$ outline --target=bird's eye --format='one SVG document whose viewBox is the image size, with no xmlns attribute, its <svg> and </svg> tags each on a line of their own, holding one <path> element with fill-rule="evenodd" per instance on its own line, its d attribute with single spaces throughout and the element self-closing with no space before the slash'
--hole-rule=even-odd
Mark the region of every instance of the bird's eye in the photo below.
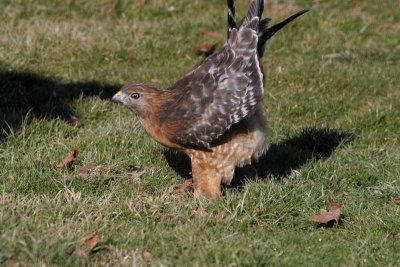
<svg viewBox="0 0 400 267">
<path fill-rule="evenodd" d="M 132 93 L 131 96 L 133 99 L 138 99 L 140 97 L 139 93 Z"/>
</svg>

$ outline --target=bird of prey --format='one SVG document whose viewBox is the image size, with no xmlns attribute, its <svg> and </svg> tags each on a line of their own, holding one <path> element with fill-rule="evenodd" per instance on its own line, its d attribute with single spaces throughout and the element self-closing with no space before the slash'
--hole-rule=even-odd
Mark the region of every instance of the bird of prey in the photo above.
<svg viewBox="0 0 400 267">
<path fill-rule="evenodd" d="M 264 0 L 253 0 L 245 17 L 241 22 L 236 24 L 232 10 L 233 2 L 228 0 L 228 33 L 228 39 L 222 48 L 195 66 L 182 78 L 167 89 L 159 90 L 151 86 L 141 83 L 133 83 L 125 86 L 113 96 L 112 100 L 122 103 L 137 115 L 141 124 L 147 133 L 158 142 L 167 147 L 184 153 L 190 157 L 195 196 L 210 198 L 214 198 L 220 195 L 221 183 L 230 184 L 233 178 L 235 167 L 250 164 L 252 160 L 258 160 L 268 147 L 266 123 L 261 111 L 259 103 L 262 97 L 264 89 L 262 68 L 260 62 L 265 43 L 280 27 L 267 28 L 268 20 L 260 20 L 263 10 Z"/>
</svg>

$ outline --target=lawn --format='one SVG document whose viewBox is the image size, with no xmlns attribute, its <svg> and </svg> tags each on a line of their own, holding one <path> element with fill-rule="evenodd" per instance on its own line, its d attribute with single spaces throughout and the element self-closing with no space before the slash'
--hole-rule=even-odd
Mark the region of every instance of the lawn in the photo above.
<svg viewBox="0 0 400 267">
<path fill-rule="evenodd" d="M 169 86 L 202 58 L 191 51 L 198 44 L 216 42 L 200 34 L 202 28 L 225 35 L 226 27 L 225 1 L 100 0 L 96 1 L 4 0 L 0 5 L 0 266 L 87 265 L 129 266 L 134 265 L 177 266 L 400 266 L 400 206 L 387 200 L 400 197 L 400 24 L 399 1 L 348 0 L 344 1 L 272 0 L 266 2 L 265 16 L 273 17 L 276 22 L 304 8 L 312 10 L 271 38 L 263 59 L 266 78 L 263 105 L 270 129 L 271 148 L 258 164 L 238 170 L 234 185 L 224 188 L 223 196 L 213 201 L 195 200 L 192 195 L 172 196 L 167 193 L 168 188 L 190 177 L 190 165 L 186 158 L 159 145 L 145 134 L 136 118 L 125 108 L 108 100 L 125 83 L 140 81 L 162 88 Z M 328 206 L 328 197 L 340 203 L 343 216 L 340 224 L 328 227 L 310 221 L 309 216 Z M 81 152 L 72 166 L 60 169 L 56 165 L 76 148 Z M 237 0 L 237 12 L 243 16 L 249 1 Z M 80 119 L 83 127 L 75 127 L 67 120 L 73 115 Z M 87 240 L 97 230 L 99 235 Z"/>
</svg>

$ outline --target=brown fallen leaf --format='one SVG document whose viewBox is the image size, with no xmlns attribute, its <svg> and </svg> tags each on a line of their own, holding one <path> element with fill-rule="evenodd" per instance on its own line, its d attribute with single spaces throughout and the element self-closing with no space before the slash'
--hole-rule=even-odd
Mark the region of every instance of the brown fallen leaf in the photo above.
<svg viewBox="0 0 400 267">
<path fill-rule="evenodd" d="M 100 233 L 98 230 L 92 234 L 85 242 L 86 247 L 86 251 L 91 252 L 96 246 L 97 245 L 100 238 Z"/>
<path fill-rule="evenodd" d="M 67 118 L 67 122 L 73 126 L 75 127 L 79 127 L 78 128 L 82 126 L 82 123 L 80 119 L 73 115 L 71 115 Z"/>
<path fill-rule="evenodd" d="M 193 193 L 193 180 L 191 179 L 187 179 L 181 184 L 176 185 L 172 185 L 167 191 L 168 194 L 172 195 L 176 195 L 180 196 Z"/>
<path fill-rule="evenodd" d="M 309 218 L 311 221 L 320 223 L 325 224 L 333 220 L 338 224 L 340 219 L 341 213 L 341 206 L 330 198 L 328 199 L 328 203 L 330 206 L 330 210 L 328 211 L 324 209 L 321 209 L 319 215 L 310 215 Z"/>
<path fill-rule="evenodd" d="M 198 207 L 194 210 L 193 209 L 192 215 L 196 216 L 197 217 L 202 217 L 206 215 L 206 213 L 202 208 Z"/>
<path fill-rule="evenodd" d="M 75 161 L 79 154 L 79 150 L 75 149 L 72 154 L 71 154 L 63 159 L 57 166 L 57 168 L 63 168 L 69 165 L 73 162 Z"/>
<path fill-rule="evenodd" d="M 222 33 L 218 32 L 216 32 L 210 31 L 204 28 L 200 29 L 200 31 L 202 35 L 202 36 L 206 37 L 210 37 L 218 40 L 222 39 Z"/>
<path fill-rule="evenodd" d="M 153 257 L 152 253 L 148 252 L 149 251 L 144 251 L 142 254 L 144 260 L 146 261 L 150 261 Z"/>
<path fill-rule="evenodd" d="M 70 255 L 73 255 L 78 257 L 87 258 L 89 253 L 93 251 L 96 247 L 100 239 L 101 235 L 99 231 L 96 231 L 88 237 L 84 238 L 79 241 L 79 245 L 70 252 Z"/>
<path fill-rule="evenodd" d="M 400 198 L 393 198 L 386 200 L 387 203 L 391 203 L 395 204 L 400 205 Z"/>
<path fill-rule="evenodd" d="M 193 48 L 192 51 L 199 55 L 209 56 L 210 55 L 214 52 L 219 42 L 216 43 L 212 45 L 210 44 L 202 44 L 198 46 Z"/>
</svg>

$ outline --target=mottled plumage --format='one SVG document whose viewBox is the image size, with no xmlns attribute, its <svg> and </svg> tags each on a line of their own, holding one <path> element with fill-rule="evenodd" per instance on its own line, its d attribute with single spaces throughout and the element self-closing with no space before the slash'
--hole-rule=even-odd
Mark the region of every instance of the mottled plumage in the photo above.
<svg viewBox="0 0 400 267">
<path fill-rule="evenodd" d="M 235 27 L 230 27 L 228 40 L 221 49 L 192 68 L 185 76 L 170 87 L 164 90 L 158 90 L 145 84 L 137 83 L 124 86 L 112 99 L 121 102 L 137 114 L 143 127 L 155 140 L 163 145 L 180 151 L 191 157 L 195 194 L 209 198 L 219 196 L 221 183 L 230 183 L 234 174 L 235 167 L 250 164 L 252 159 L 257 160 L 266 150 L 268 146 L 265 122 L 258 105 L 263 94 L 263 75 L 259 59 L 258 48 L 260 44 L 259 23 L 263 10 L 263 0 L 253 0 L 247 14 L 239 26 L 234 19 L 234 9 L 229 23 L 235 23 Z"/>
<path fill-rule="evenodd" d="M 227 43 L 221 50 L 205 60 L 202 64 L 188 74 L 168 90 L 180 90 L 185 87 L 185 91 L 174 104 L 164 108 L 168 111 L 163 119 L 164 124 L 162 131 L 173 141 L 182 145 L 206 149 L 210 148 L 210 143 L 214 141 L 231 127 L 249 114 L 255 107 L 261 98 L 263 91 L 262 75 L 256 52 L 257 42 L 256 26 L 259 18 L 255 17 L 254 21 L 238 31 L 234 29 L 230 38 Z"/>
</svg>

